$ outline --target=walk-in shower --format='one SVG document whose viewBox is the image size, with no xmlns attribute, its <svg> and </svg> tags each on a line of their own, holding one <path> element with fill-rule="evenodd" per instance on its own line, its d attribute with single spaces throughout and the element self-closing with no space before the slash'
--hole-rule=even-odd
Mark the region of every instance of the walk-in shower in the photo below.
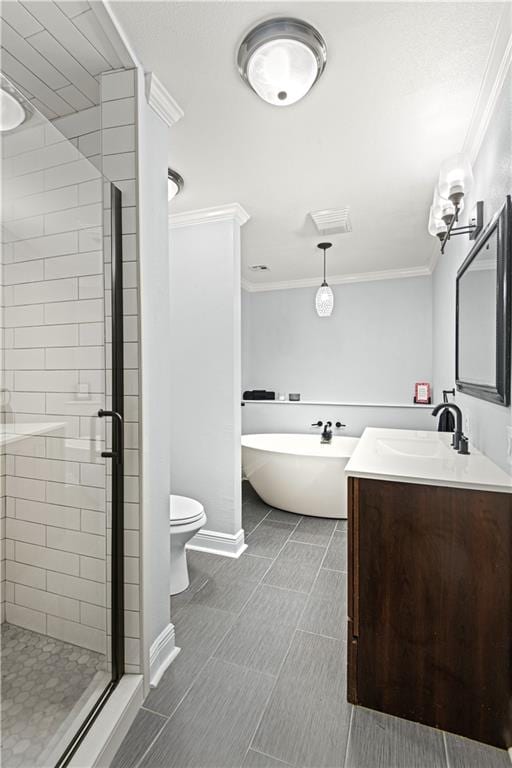
<svg viewBox="0 0 512 768">
<path fill-rule="evenodd" d="M 64 765 L 124 671 L 123 588 L 123 370 L 121 193 L 80 153 L 78 143 L 68 140 L 3 77 L 0 86 L 18 101 L 21 119 L 1 128 L 2 189 L 1 211 L 2 227 L 0 332 L 1 336 L 1 476 L 0 499 L 2 542 L 1 648 L 2 764 L 5 768 Z"/>
</svg>

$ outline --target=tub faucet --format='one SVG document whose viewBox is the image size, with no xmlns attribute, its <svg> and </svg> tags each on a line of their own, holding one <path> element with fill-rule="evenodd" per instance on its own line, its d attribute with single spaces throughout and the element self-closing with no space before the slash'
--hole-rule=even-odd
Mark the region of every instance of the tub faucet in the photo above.
<svg viewBox="0 0 512 768">
<path fill-rule="evenodd" d="M 462 429 L 462 413 L 460 408 L 456 404 L 451 402 L 447 403 L 443 402 L 438 405 L 433 409 L 432 414 L 434 417 L 438 415 L 438 413 L 446 408 L 450 409 L 455 412 L 456 422 L 456 427 L 453 434 L 452 445 L 455 450 L 459 450 L 462 438 L 464 437 Z"/>
<path fill-rule="evenodd" d="M 325 423 L 324 428 L 321 437 L 321 443 L 330 443 L 332 439 L 332 422 L 328 421 L 326 422 Z"/>
</svg>

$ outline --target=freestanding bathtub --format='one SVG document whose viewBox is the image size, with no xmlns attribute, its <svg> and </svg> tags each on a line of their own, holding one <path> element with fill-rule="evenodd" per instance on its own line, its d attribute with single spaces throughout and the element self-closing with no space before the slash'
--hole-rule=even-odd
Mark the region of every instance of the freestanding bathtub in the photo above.
<svg viewBox="0 0 512 768">
<path fill-rule="evenodd" d="M 333 437 L 331 444 L 322 444 L 319 435 L 293 434 L 255 434 L 242 436 L 242 462 L 244 474 L 258 494 L 269 506 L 303 515 L 333 518 L 347 518 L 346 481 L 344 469 L 358 442 L 358 438 L 348 437 Z"/>
</svg>

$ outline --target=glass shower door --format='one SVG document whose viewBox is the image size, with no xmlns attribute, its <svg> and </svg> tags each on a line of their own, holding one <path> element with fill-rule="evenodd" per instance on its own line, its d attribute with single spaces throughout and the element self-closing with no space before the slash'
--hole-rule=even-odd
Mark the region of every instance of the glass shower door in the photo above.
<svg viewBox="0 0 512 768">
<path fill-rule="evenodd" d="M 1 509 L 3 535 L 1 625 L 2 681 L 2 765 L 6 768 L 62 765 L 85 725 L 123 672 L 122 650 L 122 519 L 114 515 L 113 532 L 110 524 L 112 500 L 117 511 L 122 503 L 122 368 L 122 326 L 114 329 L 112 341 L 121 348 L 121 381 L 117 350 L 111 355 L 112 310 L 118 311 L 120 276 L 114 268 L 120 256 L 120 203 L 118 190 L 113 194 L 97 169 L 3 78 L 0 86 L 11 94 L 25 111 L 22 124 L 1 134 L 2 180 L 1 333 L 2 340 L 0 445 L 2 466 Z M 114 389 L 114 404 L 106 397 L 107 376 Z M 110 439 L 112 410 L 116 412 L 113 443 Z M 115 361 L 117 373 L 106 367 L 107 356 Z"/>
</svg>

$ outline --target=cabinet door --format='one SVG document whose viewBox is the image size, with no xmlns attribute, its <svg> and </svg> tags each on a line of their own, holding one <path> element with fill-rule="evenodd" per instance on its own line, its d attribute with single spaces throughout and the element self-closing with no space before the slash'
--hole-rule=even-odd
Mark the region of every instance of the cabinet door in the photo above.
<svg viewBox="0 0 512 768">
<path fill-rule="evenodd" d="M 360 479 L 358 491 L 357 553 L 357 628 L 357 704 L 434 726 L 501 747 L 505 746 L 504 733 L 510 724 L 512 624 L 511 570 L 512 566 L 512 499 L 511 495 Z"/>
<path fill-rule="evenodd" d="M 359 597 L 358 582 L 359 576 L 358 553 L 359 501 L 359 479 L 348 477 L 348 484 L 348 589 L 347 612 L 348 616 L 347 629 L 347 697 L 349 702 L 357 704 L 357 641 L 359 618 Z"/>
</svg>

